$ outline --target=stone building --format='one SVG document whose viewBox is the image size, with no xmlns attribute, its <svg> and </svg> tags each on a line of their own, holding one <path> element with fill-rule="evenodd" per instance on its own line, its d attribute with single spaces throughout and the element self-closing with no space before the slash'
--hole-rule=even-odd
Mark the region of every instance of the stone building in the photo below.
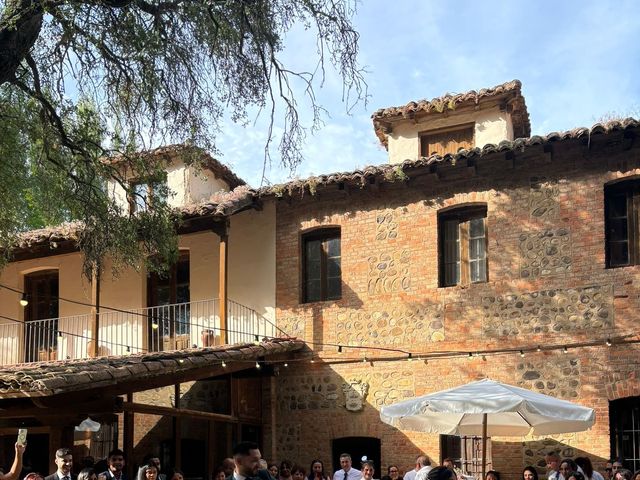
<svg viewBox="0 0 640 480">
<path fill-rule="evenodd" d="M 380 406 L 486 377 L 595 407 L 597 421 L 591 431 L 548 438 L 491 438 L 491 465 L 509 478 L 518 477 L 524 465 L 541 463 L 544 453 L 555 449 L 565 456 L 589 455 L 598 468 L 611 456 L 623 455 L 634 469 L 640 467 L 638 412 L 639 402 L 637 331 L 639 242 L 640 123 L 631 119 L 532 138 L 529 118 L 519 81 L 492 88 L 379 110 L 373 115 L 374 131 L 389 153 L 389 163 L 352 172 L 324 175 L 253 191 L 216 167 L 211 183 L 197 181 L 178 166 L 170 178 L 197 193 L 177 195 L 187 225 L 181 232 L 183 277 L 176 272 L 169 286 L 190 294 L 179 302 L 176 294 L 160 305 L 150 292 L 159 281 L 143 272 L 126 272 L 121 279 L 102 278 L 98 303 L 93 286 L 81 277 L 73 230 L 65 226 L 27 235 L 2 278 L 0 314 L 25 323 L 21 331 L 0 323 L 0 360 L 0 435 L 9 443 L 18 413 L 20 420 L 48 436 L 49 447 L 64 439 L 82 443 L 72 427 L 89 414 L 111 418 L 115 429 L 104 443 L 125 445 L 133 464 L 149 449 L 178 466 L 184 452 L 204 458 L 205 477 L 236 440 L 259 439 L 265 458 L 280 460 L 288 458 L 306 465 L 315 457 L 336 468 L 340 452 L 369 456 L 383 471 L 391 462 L 410 469 L 417 452 L 425 452 L 436 462 L 449 455 L 467 463 L 478 441 L 397 430 L 379 421 Z M 54 316 L 63 335 L 28 350 L 30 317 L 16 305 L 35 271 L 58 271 L 60 307 L 70 309 Z M 88 378 L 71 411 L 53 423 L 50 409 L 60 405 L 60 395 L 80 378 Z M 106 306 L 136 313 L 131 318 L 122 313 L 112 330 L 105 329 Z M 90 383 L 100 366 L 108 366 L 109 386 Z M 153 313 L 159 308 L 173 308 L 168 328 Z M 70 342 L 71 334 L 109 349 L 93 351 L 81 342 Z M 61 300 L 77 294 L 86 305 L 70 307 Z M 83 331 L 71 331 L 74 316 L 84 316 Z M 134 332 L 124 344 L 115 332 Z M 146 381 L 135 384 L 140 371 Z M 90 309 L 101 302 L 99 314 Z"/>
<path fill-rule="evenodd" d="M 637 348 L 639 297 L 637 198 L 640 161 L 637 122 L 630 120 L 530 138 L 529 119 L 518 81 L 495 88 L 377 111 L 373 116 L 374 129 L 389 152 L 390 164 L 348 173 L 321 176 L 285 186 L 276 207 L 277 231 L 276 312 L 279 327 L 313 345 L 318 361 L 282 371 L 278 380 L 277 429 L 277 457 L 335 459 L 340 450 L 351 450 L 389 464 L 410 465 L 418 452 L 424 451 L 436 462 L 447 456 L 461 457 L 475 442 L 397 430 L 378 421 L 380 406 L 487 377 L 593 407 L 597 413 L 596 425 L 589 431 L 552 438 L 491 438 L 493 468 L 514 479 L 526 464 L 536 464 L 544 472 L 543 453 L 556 449 L 563 456 L 589 455 L 599 468 L 610 456 L 625 456 L 636 470 L 639 456 L 632 444 L 640 390 Z M 331 275 L 333 262 L 341 265 L 339 284 Z M 398 350 L 389 351 L 349 347 L 378 347 Z M 351 407 L 349 396 L 359 399 Z"/>
</svg>

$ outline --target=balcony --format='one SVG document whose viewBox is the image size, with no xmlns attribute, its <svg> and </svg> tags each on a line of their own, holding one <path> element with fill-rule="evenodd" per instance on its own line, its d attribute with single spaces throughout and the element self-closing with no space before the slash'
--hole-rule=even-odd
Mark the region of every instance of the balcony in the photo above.
<svg viewBox="0 0 640 480">
<path fill-rule="evenodd" d="M 225 344 L 225 332 L 221 330 L 219 299 L 208 300 L 130 310 L 104 310 L 98 314 L 98 356 L 124 355 L 138 353 L 208 347 Z M 31 362 L 90 358 L 93 353 L 93 315 L 84 315 L 48 319 L 22 323 L 0 324 L 0 366 Z M 276 336 L 275 324 L 252 309 L 232 301 L 227 301 L 226 344 L 253 342 L 257 338 Z"/>
</svg>

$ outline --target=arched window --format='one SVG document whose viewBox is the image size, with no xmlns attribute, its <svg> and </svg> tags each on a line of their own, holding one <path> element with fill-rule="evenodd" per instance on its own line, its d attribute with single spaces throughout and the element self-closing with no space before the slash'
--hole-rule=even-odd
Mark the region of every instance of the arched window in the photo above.
<svg viewBox="0 0 640 480">
<path fill-rule="evenodd" d="M 327 300 L 341 299 L 341 243 L 339 227 L 319 229 L 306 233 L 302 236 L 302 303 Z"/>
<path fill-rule="evenodd" d="M 487 227 L 486 223 L 487 209 L 485 204 L 468 206 L 442 211 L 438 215 L 439 257 L 439 283 L 441 287 L 463 284 L 486 282 L 488 278 L 487 257 Z"/>
</svg>

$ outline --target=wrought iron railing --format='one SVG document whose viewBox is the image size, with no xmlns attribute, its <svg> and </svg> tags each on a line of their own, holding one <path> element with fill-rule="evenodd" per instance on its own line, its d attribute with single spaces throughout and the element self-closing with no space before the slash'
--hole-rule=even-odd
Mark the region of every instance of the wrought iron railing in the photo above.
<svg viewBox="0 0 640 480">
<path fill-rule="evenodd" d="M 221 330 L 218 299 L 206 300 L 129 310 L 103 310 L 99 313 L 98 346 L 98 356 L 121 355 L 151 351 L 178 350 L 222 345 L 225 341 L 229 344 L 250 342 L 275 335 L 275 325 L 254 310 L 231 300 L 227 304 L 227 319 L 225 331 Z M 48 319 L 22 323 L 0 324 L 0 366 L 28 362 L 90 358 L 93 354 L 93 317 L 89 314 Z"/>
</svg>

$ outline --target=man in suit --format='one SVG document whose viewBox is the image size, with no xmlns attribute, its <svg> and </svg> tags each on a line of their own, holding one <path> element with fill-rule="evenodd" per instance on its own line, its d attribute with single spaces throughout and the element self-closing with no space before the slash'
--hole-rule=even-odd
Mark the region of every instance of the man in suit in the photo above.
<svg viewBox="0 0 640 480">
<path fill-rule="evenodd" d="M 109 453 L 108 460 L 108 469 L 100 474 L 104 476 L 107 480 L 128 480 L 123 470 L 125 465 L 124 454 L 122 450 L 118 449 L 114 449 Z"/>
<path fill-rule="evenodd" d="M 45 480 L 76 480 L 76 477 L 71 474 L 71 470 L 73 466 L 73 459 L 71 450 L 67 448 L 60 448 L 56 451 L 55 462 L 57 468 L 56 472 L 46 477 Z"/>
<path fill-rule="evenodd" d="M 261 453 L 258 446 L 255 442 L 240 442 L 233 450 L 233 456 L 235 467 L 233 472 L 227 480 L 254 480 L 260 478 L 258 474 L 260 466 Z"/>
</svg>

